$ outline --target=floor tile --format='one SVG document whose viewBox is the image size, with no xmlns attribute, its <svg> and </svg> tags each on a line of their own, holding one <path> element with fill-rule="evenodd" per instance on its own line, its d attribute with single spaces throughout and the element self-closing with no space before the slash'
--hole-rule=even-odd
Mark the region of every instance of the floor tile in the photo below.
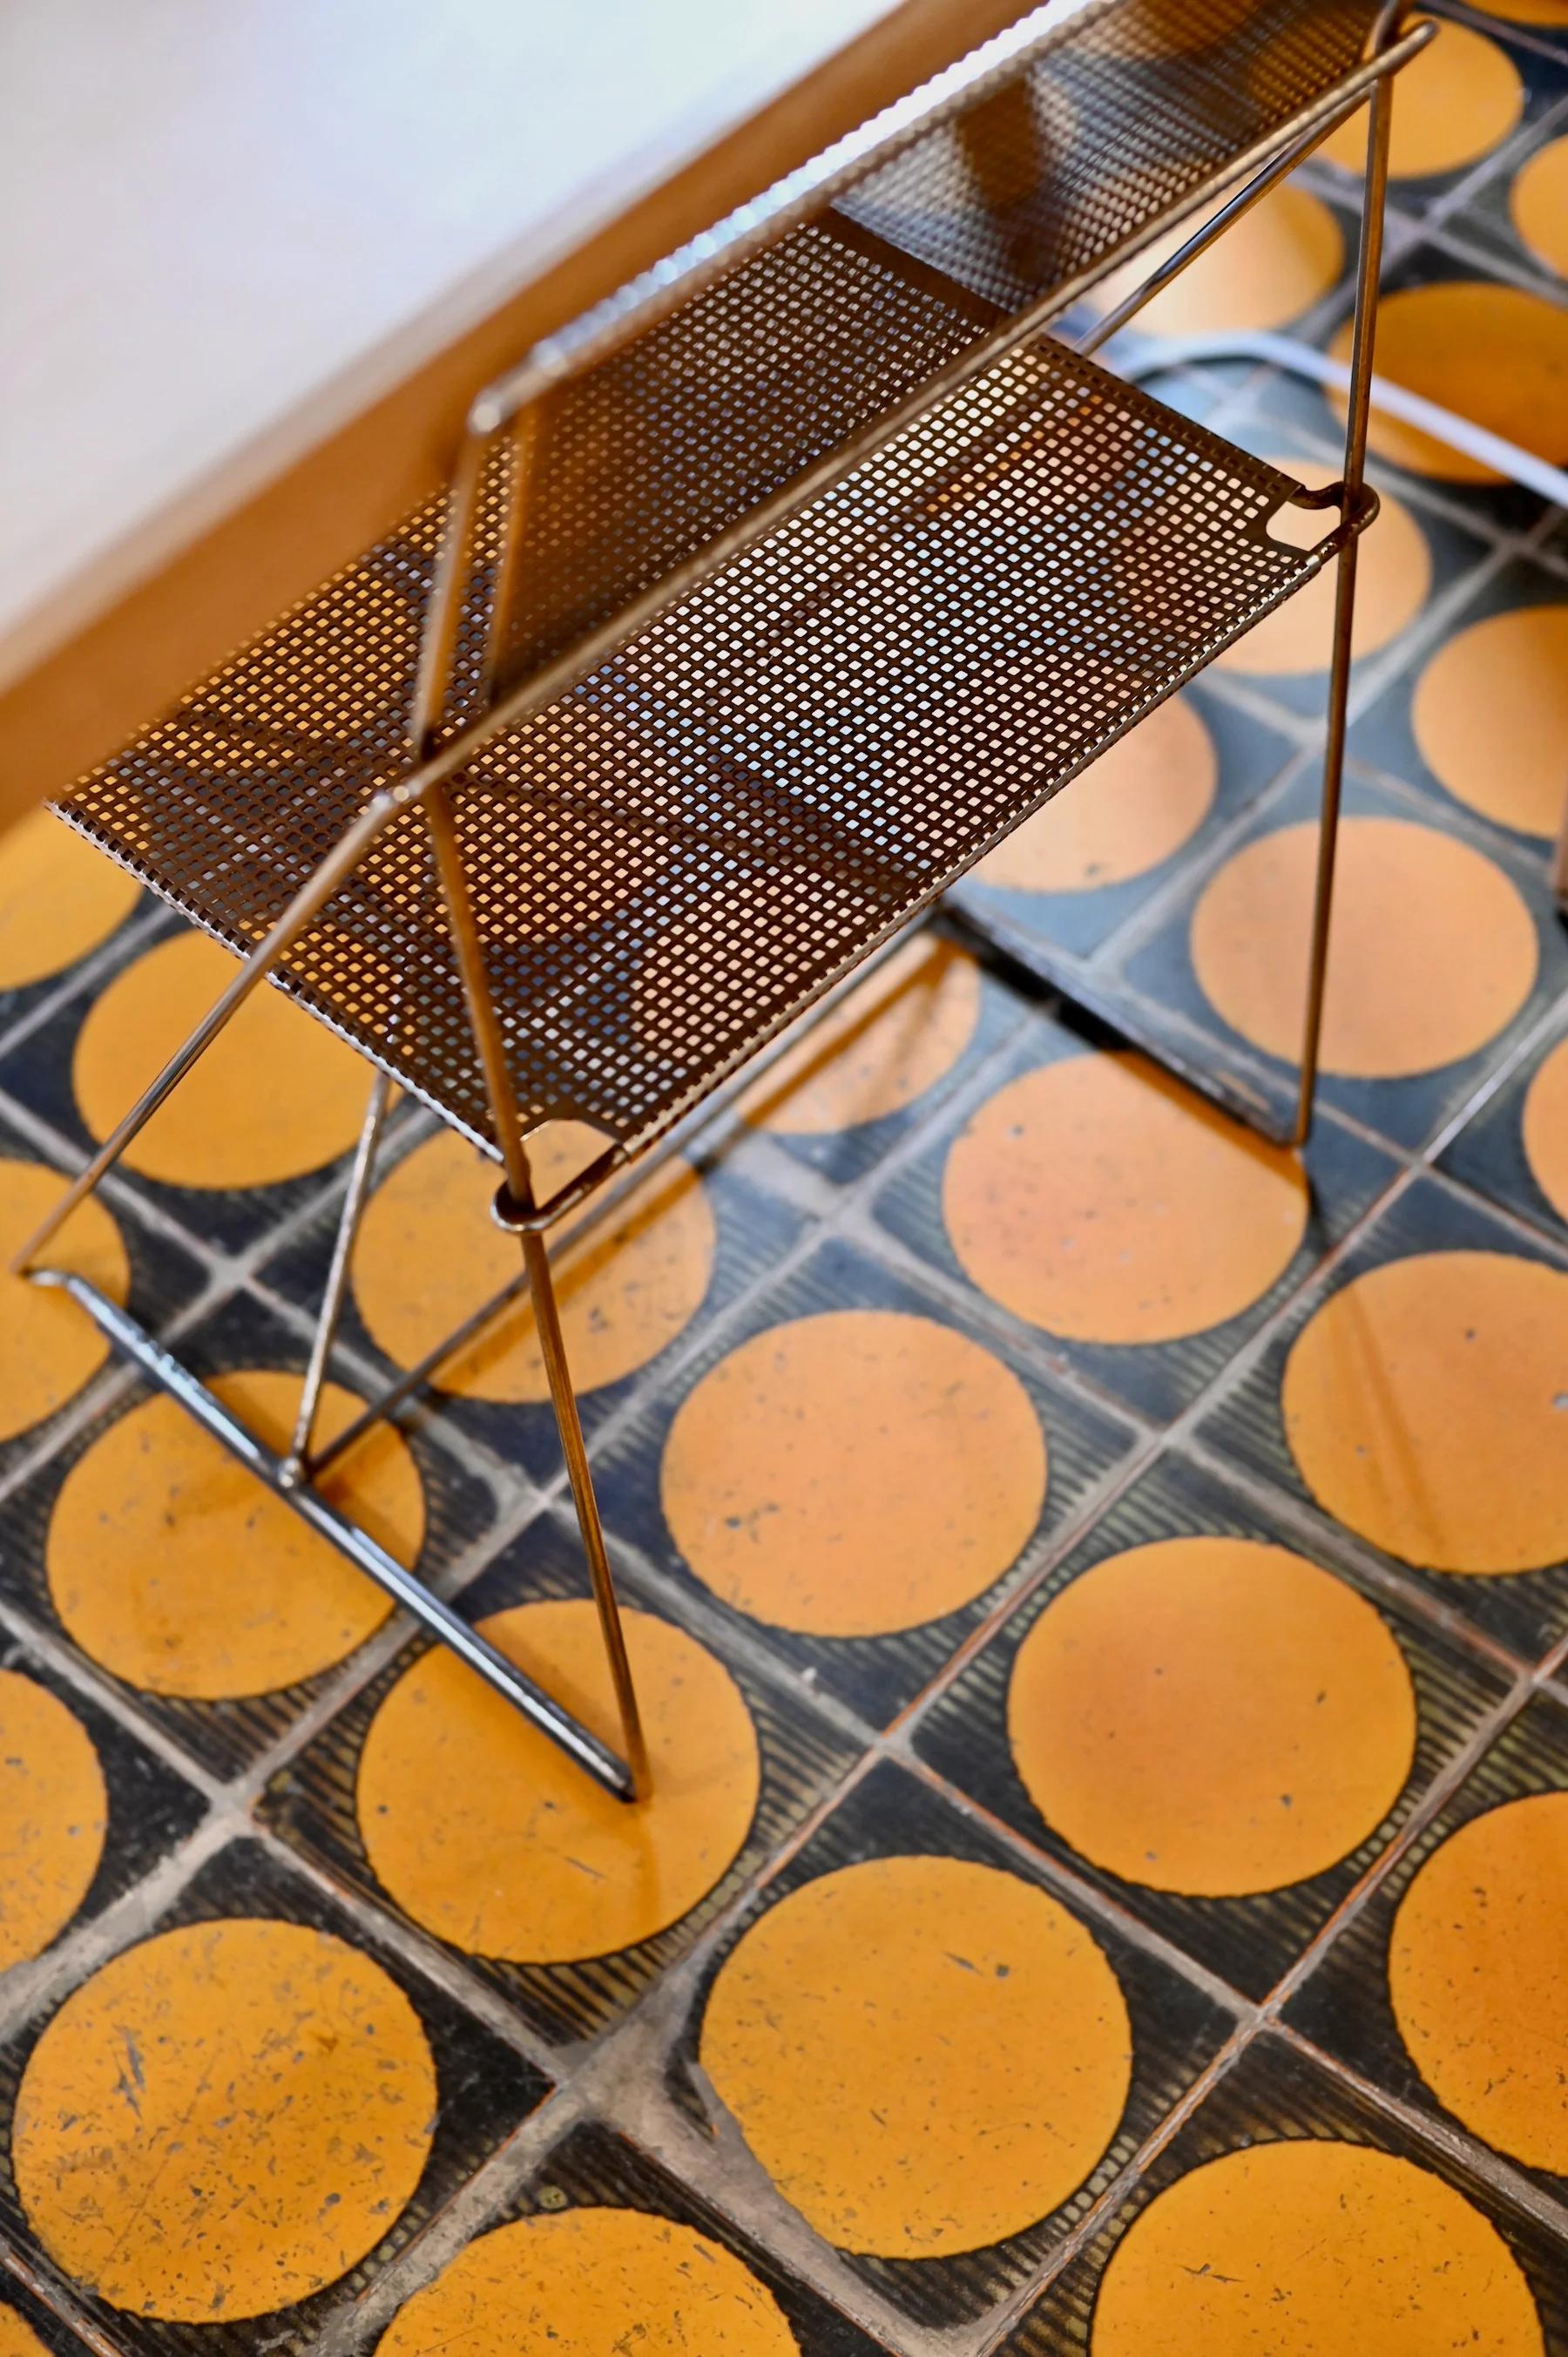
<svg viewBox="0 0 1568 2357">
<path fill-rule="evenodd" d="M 1329 1528 L 1338 1528 L 1333 1509 L 1349 1499 L 1364 1526 L 1353 1534 L 1444 1608 L 1525 1659 L 1540 1658 L 1563 1631 L 1568 1606 L 1568 1535 L 1560 1471 L 1568 1434 L 1563 1429 L 1555 1369 L 1568 1335 L 1555 1305 L 1568 1295 L 1568 1262 L 1467 1199 L 1422 1178 L 1402 1193 L 1324 1282 L 1294 1306 L 1259 1360 L 1198 1427 L 1198 1441 L 1313 1505 Z M 1392 1272 L 1401 1302 L 1420 1297 L 1412 1316 L 1441 1344 L 1424 1358 L 1399 1341 L 1388 1313 L 1380 1309 Z M 1294 1356 L 1324 1308 L 1347 1300 L 1306 1359 Z M 1325 1493 L 1316 1498 L 1300 1463 L 1305 1430 Z M 1471 1499 L 1477 1519 L 1461 1534 L 1454 1523 L 1455 1500 Z M 1487 1358 L 1471 1372 L 1455 1353 L 1478 1341 Z M 1438 1559 L 1470 1568 L 1433 1569 Z M 1354 1293 L 1370 1278 L 1374 1295 Z M 1397 1537 L 1407 1554 L 1380 1541 Z"/>
<path fill-rule="evenodd" d="M 548 2093 L 543 2076 L 304 1882 L 243 1843 L 220 1852 L 144 1939 L 110 1957 L 0 2056 L 0 2081 L 12 2129 L 0 2180 L 0 2231 L 127 2353 L 305 2348 L 342 2288 L 363 2287 Z"/>
<path fill-rule="evenodd" d="M 1510 1679 L 1443 1638 L 1323 1548 L 1305 1551 L 1291 1527 L 1181 1458 L 1165 1458 L 1122 1496 L 1064 1564 L 1040 1584 L 918 1722 L 915 1749 L 946 1780 L 1250 1998 L 1262 2002 L 1326 1924 L 1510 1685 Z"/>
<path fill-rule="evenodd" d="M 875 1215 L 887 1232 L 949 1278 L 967 1285 L 1061 1361 L 1153 1420 L 1170 1420 L 1196 1399 L 1399 1174 L 1388 1155 L 1336 1125 L 1322 1123 L 1302 1158 L 1262 1145 L 1142 1060 L 1095 1054 L 1075 1030 L 1041 1016 L 1000 1070 L 985 1100 L 934 1125 L 928 1144 L 875 1198 Z"/>
<path fill-rule="evenodd" d="M 1568 2063 L 1561 1995 L 1562 1957 L 1568 1941 L 1568 1709 L 1543 1695 L 1510 1723 L 1332 1943 L 1287 2009 L 1286 2020 L 1319 2047 L 1408 2104 L 1441 2119 L 1530 2177 L 1568 2215 L 1568 2115 L 1562 2097 Z"/>
<path fill-rule="evenodd" d="M 1439 1167 L 1500 1206 L 1537 1224 L 1560 1242 L 1568 1232 L 1568 1181 L 1562 1107 L 1568 1084 L 1568 1008 L 1564 1010 L 1476 1115 L 1459 1132 L 1439 1157 Z"/>
<path fill-rule="evenodd" d="M 850 1769 L 858 1748 L 770 1680 L 664 1617 L 628 1581 L 627 1616 L 654 1760 L 654 1800 L 638 1810 L 603 1795 L 454 1660 L 422 1644 L 407 1645 L 271 1783 L 264 1813 L 288 1843 L 349 1889 L 404 1911 L 501 1994 L 544 2040 L 566 2045 L 597 2032 L 626 2012 L 685 1951 Z M 460 1607 L 611 1743 L 618 1739 L 575 1529 L 548 1516 L 528 1527 L 458 1599 Z"/>
<path fill-rule="evenodd" d="M 1271 2039 L 1252 2047 L 1002 2349 L 998 2357 L 1133 2357 L 1157 2347 L 1163 2357 L 1234 2357 L 1251 2350 L 1347 2350 L 1362 2342 L 1414 2356 L 1449 2345 L 1489 2347 L 1500 2357 L 1560 2357 L 1568 2344 L 1568 2300 L 1558 2244 L 1549 2231 L 1435 2147 L 1430 2147 L 1283 2044 Z"/>
<path fill-rule="evenodd" d="M 806 1222 L 799 1210 L 746 1181 L 705 1149 L 697 1160 L 679 1156 L 638 1185 L 624 1208 L 575 1244 L 564 1221 L 552 1245 L 564 1330 L 588 1437 L 660 1375 L 661 1362 L 764 1277 L 795 1243 Z M 495 1167 L 453 1133 L 422 1127 L 403 1154 L 388 1153 L 384 1174 L 365 1214 L 340 1332 L 365 1365 L 367 1387 L 392 1383 L 504 1286 L 522 1284 L 521 1252 L 488 1218 L 498 1180 Z M 414 1396 L 439 1408 L 446 1422 L 542 1485 L 558 1479 L 563 1458 L 532 1312 L 523 1296 Z M 323 1297 L 338 1227 L 338 1204 L 329 1203 L 260 1273 L 260 1282 L 313 1319 Z"/>
<path fill-rule="evenodd" d="M 974 1320 L 843 1240 L 829 1239 L 783 1283 L 716 1333 L 683 1372 L 677 1396 L 659 1400 L 602 1450 L 596 1471 L 607 1523 L 807 1685 L 848 1703 L 870 1726 L 886 1725 L 916 1697 L 1004 1592 L 1058 1544 L 1134 1442 L 1133 1431 L 1058 1384 Z M 978 1469 L 993 1456 L 995 1478 Z"/>
<path fill-rule="evenodd" d="M 0 1112 L 0 1284 L 5 1302 L 0 1362 L 0 1485 L 50 1441 L 50 1428 L 117 1364 L 111 1348 L 81 1309 L 57 1290 L 29 1284 L 3 1266 L 65 1196 L 74 1175 L 44 1160 L 28 1136 Z M 82 1207 L 40 1257 L 40 1266 L 63 1268 L 91 1279 L 145 1326 L 163 1331 L 195 1302 L 209 1280 L 198 1259 L 164 1231 L 138 1215 L 134 1199 L 118 1189 Z"/>
<path fill-rule="evenodd" d="M 196 1426 L 169 1397 L 137 1387 L 129 1400 L 76 1435 L 5 1504 L 11 1541 L 0 1566 L 0 1591 L 35 1625 L 69 1640 L 147 1717 L 215 1777 L 231 1778 L 278 1741 L 361 1646 L 391 1620 L 391 1602 L 359 1571 Z M 467 1469 L 427 1424 L 406 1434 L 384 1427 L 343 1464 L 341 1501 L 367 1516 L 381 1543 L 408 1556 L 426 1584 L 437 1584 L 493 1525 L 499 1510 L 489 1485 Z M 181 1345 L 193 1372 L 218 1383 L 239 1377 L 232 1403 L 285 1440 L 306 1361 L 303 1344 L 255 1299 L 241 1295 Z M 325 1394 L 323 1415 L 347 1420 L 352 1400 L 341 1390 Z"/>
<path fill-rule="evenodd" d="M 1541 862 L 1493 855 L 1398 791 L 1354 777 L 1347 786 L 1336 919 L 1339 956 L 1326 1010 L 1321 1101 L 1406 1150 L 1422 1146 L 1466 1101 L 1509 1044 L 1522 1039 L 1568 985 L 1568 950 Z M 1128 958 L 1128 979 L 1145 1000 L 1164 1003 L 1282 1079 L 1294 1068 L 1305 970 L 1305 933 L 1316 841 L 1316 782 L 1305 776 L 1261 814 L 1242 843 L 1186 895 L 1162 931 Z M 1452 956 L 1455 926 L 1469 925 L 1466 960 Z M 1232 1028 L 1233 1013 L 1248 1023 L 1250 1038 Z"/>
<path fill-rule="evenodd" d="M 710 1960 L 669 2067 L 671 2090 L 698 2119 L 711 2115 L 713 2087 L 787 2199 L 882 2297 L 918 2323 L 940 2330 L 983 2315 L 1040 2265 L 1125 2164 L 1150 2126 L 1223 2043 L 1232 2026 L 1226 2013 L 1144 1949 L 1063 1900 L 984 1828 L 885 1763 L 854 1789 Z"/>
<path fill-rule="evenodd" d="M 540 2334 L 564 2357 L 594 2357 L 649 2337 L 694 2350 L 743 2348 L 763 2357 L 872 2357 L 880 2347 L 646 2156 L 603 2127 L 589 2124 L 574 2131 L 553 2148 L 503 2210 L 400 2308 L 378 2345 L 386 2357 L 432 2357 L 452 2346 L 453 2333 L 475 2351 L 518 2347 L 517 2336 Z"/>
<path fill-rule="evenodd" d="M 1541 565 L 1517 560 L 1487 576 L 1463 608 L 1453 614 L 1444 641 L 1407 666 L 1355 723 L 1349 739 L 1351 759 L 1422 789 L 1497 841 L 1540 865 L 1558 827 L 1562 793 L 1552 758 L 1568 726 L 1563 673 L 1568 671 L 1568 584 Z"/>
</svg>

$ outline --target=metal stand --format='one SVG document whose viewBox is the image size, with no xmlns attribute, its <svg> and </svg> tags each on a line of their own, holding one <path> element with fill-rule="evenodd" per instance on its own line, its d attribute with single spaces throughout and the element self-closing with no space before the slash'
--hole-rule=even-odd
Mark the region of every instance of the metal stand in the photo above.
<svg viewBox="0 0 1568 2357">
<path fill-rule="evenodd" d="M 521 1120 L 460 853 L 437 746 L 478 488 L 480 447 L 470 440 L 454 492 L 451 518 L 422 643 L 412 735 L 421 759 L 414 774 L 374 797 L 194 1030 L 156 1077 L 12 1263 L 15 1272 L 70 1293 L 123 1355 L 185 1407 L 199 1425 L 613 1796 L 629 1802 L 648 1796 L 647 1749 L 525 1147 Z M 393 818 L 414 804 L 424 809 L 506 1176 L 497 1216 L 521 1237 L 524 1278 L 531 1293 L 619 1719 L 623 1750 L 618 1754 L 461 1619 L 321 1493 L 319 1475 L 389 1410 L 378 1403 L 328 1448 L 312 1451 L 317 1415 L 390 1092 L 387 1075 L 377 1071 L 350 1174 L 288 1455 L 280 1457 L 119 1306 L 78 1275 L 38 1265 L 40 1253 L 109 1171 L 253 990 L 274 971 Z"/>
<path fill-rule="evenodd" d="M 1021 296 L 1011 309 L 974 299 L 940 307 L 890 382 L 878 414 L 861 422 L 805 400 L 817 377 L 801 375 L 802 415 L 776 418 L 752 479 L 728 481 L 728 448 L 665 448 L 657 431 L 672 378 L 667 351 L 643 384 L 644 340 L 687 317 L 694 368 L 744 330 L 701 307 L 718 289 L 741 287 L 749 262 L 793 253 L 812 306 L 822 307 L 822 247 L 789 244 L 883 156 L 917 156 L 897 122 L 834 153 L 539 351 L 475 402 L 446 506 L 446 529 L 420 649 L 412 716 L 415 767 L 363 802 L 212 1007 L 123 1119 L 14 1263 L 38 1282 L 70 1293 L 147 1379 L 173 1395 L 231 1454 L 453 1651 L 608 1792 L 628 1801 L 649 1791 L 649 1760 L 563 1334 L 544 1232 L 641 1148 L 671 1143 L 768 1041 L 786 1045 L 785 1028 L 863 971 L 940 899 L 943 888 L 1028 814 L 1010 800 L 976 795 L 966 831 L 943 839 L 922 871 L 921 895 L 897 866 L 834 839 L 824 823 L 812 839 L 840 900 L 828 956 L 784 931 L 763 999 L 765 1021 L 751 1011 L 752 984 L 744 992 L 702 989 L 677 963 L 660 971 L 660 1006 L 704 1080 L 646 1082 L 639 1093 L 601 1098 L 564 1092 L 548 1064 L 530 1060 L 518 1017 L 526 982 L 485 938 L 474 909 L 469 873 L 507 874 L 517 837 L 499 824 L 460 841 L 453 785 L 510 730 L 544 715 L 635 636 L 673 694 L 683 691 L 678 625 L 689 596 L 898 436 L 972 403 L 993 434 L 1032 413 L 1035 463 L 1067 466 L 1083 418 L 1113 398 L 1123 403 L 1126 426 L 1155 469 L 1179 462 L 1180 421 L 1056 345 L 1033 390 L 998 374 L 1096 281 L 1091 263 L 1074 276 Z M 495 1217 L 521 1241 L 519 1276 L 417 1366 L 386 1385 L 329 1443 L 317 1439 L 317 1410 L 371 1184 L 390 1083 L 379 1075 L 371 1091 L 287 1454 L 280 1455 L 246 1426 L 132 1318 L 84 1279 L 38 1264 L 57 1231 L 115 1163 L 252 991 L 274 973 L 378 846 L 396 867 L 399 907 L 423 905 L 429 876 L 418 827 L 382 844 L 398 821 L 421 813 L 439 891 L 428 922 L 389 935 L 387 962 L 407 978 L 412 1000 L 449 948 L 483 1077 L 481 1112 L 465 1040 L 454 1079 L 450 993 L 425 1035 L 410 1014 L 410 1039 L 424 1040 L 424 1093 L 458 1127 L 493 1139 L 504 1173 Z M 322 1478 L 376 1424 L 392 1413 L 440 1363 L 525 1289 L 531 1297 L 618 1710 L 620 1751 L 612 1749 L 441 1602 L 327 1500 Z M 1230 487 L 1193 527 L 1194 546 L 1225 547 L 1227 565 L 1240 568 L 1247 596 L 1194 633 L 1180 677 L 1171 664 L 1130 683 L 1124 705 L 1082 731 L 1079 767 L 1116 740 L 1165 695 L 1339 552 L 1323 822 L 1297 1118 L 1288 1136 L 1299 1143 L 1310 1121 L 1319 1038 L 1344 743 L 1358 533 L 1376 508 L 1363 480 L 1392 73 L 1430 35 L 1414 32 L 1392 47 L 1403 0 L 1391 0 L 1360 61 L 1312 119 L 1314 128 L 1277 152 L 1247 110 L 1229 162 L 1211 183 L 1187 187 L 1193 201 L 1243 169 L 1258 176 L 1128 303 L 1102 321 L 1085 350 L 1102 342 L 1160 285 L 1371 94 L 1365 212 L 1345 481 L 1321 495 L 1204 437 L 1207 466 Z M 688 845 L 708 876 L 798 850 L 801 804 L 703 756 L 703 823 Z M 574 393 L 578 470 L 584 448 L 636 450 L 653 434 L 626 546 L 602 522 L 584 553 L 577 513 L 582 486 L 568 464 L 554 511 L 539 455 L 562 427 L 556 403 Z M 159 888 L 225 939 L 253 939 L 255 901 L 213 887 L 216 861 L 201 826 L 176 846 L 159 872 L 139 833 L 131 837 L 93 815 L 91 780 L 80 789 L 77 813 Z M 489 577 L 490 622 L 476 716 L 452 720 L 446 711 L 454 680 L 467 675 L 457 632 L 469 587 L 486 474 L 504 437 L 513 470 L 499 554 L 492 549 L 481 571 Z M 565 1104 L 597 1118 L 613 1145 L 547 1204 L 535 1199 L 522 1109 Z M 928 166 L 947 170 L 941 125 L 977 92 L 982 101 L 1057 36 L 1037 28 L 1012 51 L 972 70 L 937 109 Z M 1269 541 L 1270 501 L 1340 507 L 1342 519 L 1318 547 L 1300 555 Z M 865 350 L 864 282 L 841 285 L 832 317 L 856 366 Z M 861 533 L 892 533 L 908 522 L 908 494 L 885 482 L 869 501 Z M 250 849 L 268 819 L 247 803 L 223 813 L 223 842 Z M 789 755 L 789 708 L 752 698 L 762 741 Z M 645 806 L 632 777 L 618 781 L 627 823 L 664 828 L 668 813 Z M 1022 952 L 992 932 L 985 953 L 1055 979 L 1031 948 Z M 778 622 L 780 588 L 756 594 L 747 607 L 748 630 Z M 383 1032 L 349 1025 L 373 1060 L 393 1060 Z M 304 776 L 320 796 L 342 791 L 332 761 Z M 569 875 L 559 880 L 567 916 L 582 920 L 585 899 Z M 514 595 L 515 576 L 545 585 L 538 612 Z M 296 674 L 291 663 L 272 691 L 285 714 Z M 1072 642 L 1090 643 L 1102 616 L 1085 612 Z M 462 806 L 506 810 L 506 787 Z M 527 562 L 521 557 L 531 518 L 545 517 Z M 625 507 L 625 489 L 612 469 L 607 496 Z M 1182 1072 L 1219 1099 L 1227 1097 L 1196 1071 Z M 1267 1125 L 1255 1105 L 1227 1108 Z M 676 653 L 660 652 L 664 633 L 676 631 Z M 1069 982 L 1068 995 L 1092 1004 L 1088 989 Z M 1058 683 L 1065 702 L 1077 693 L 1072 678 Z M 510 1010 L 513 1030 L 504 1031 L 501 1006 Z"/>
<path fill-rule="evenodd" d="M 1278 1145 L 1299 1148 L 1311 1135 L 1318 1078 L 1346 744 L 1359 550 L 1353 535 L 1339 553 L 1320 804 L 1320 831 L 1296 1094 L 1293 1113 L 1283 1121 L 1262 1096 L 1191 1062 L 1136 1018 L 1118 994 L 1099 985 L 1078 962 L 998 920 L 970 895 L 950 899 L 945 912 L 951 927 L 985 963 L 1049 991 L 1170 1071 L 1225 1113 Z M 1375 500 L 1365 478 L 1391 121 L 1393 76 L 1384 74 L 1373 86 L 1370 102 L 1343 479 L 1322 498 L 1343 500 L 1346 517 Z M 1086 354 L 1100 349 L 1327 135 L 1324 128 L 1273 162 L 1079 341 L 1078 350 Z M 1369 48 L 1374 57 L 1397 29 L 1402 0 L 1391 0 Z"/>
</svg>

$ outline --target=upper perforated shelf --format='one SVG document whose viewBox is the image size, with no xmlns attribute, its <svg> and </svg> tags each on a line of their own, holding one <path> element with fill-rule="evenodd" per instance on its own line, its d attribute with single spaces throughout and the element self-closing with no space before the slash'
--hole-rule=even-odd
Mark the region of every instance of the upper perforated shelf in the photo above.
<svg viewBox="0 0 1568 2357">
<path fill-rule="evenodd" d="M 1359 68 L 1380 0 L 1095 0 L 1023 44 L 911 122 L 805 172 L 806 194 L 788 181 L 668 266 L 586 317 L 498 389 L 498 411 L 544 400 L 502 660 L 503 680 L 517 680 L 553 661 L 978 346 L 1002 324 L 1042 305 L 1051 317 L 1255 158 L 1332 108 Z"/>
</svg>

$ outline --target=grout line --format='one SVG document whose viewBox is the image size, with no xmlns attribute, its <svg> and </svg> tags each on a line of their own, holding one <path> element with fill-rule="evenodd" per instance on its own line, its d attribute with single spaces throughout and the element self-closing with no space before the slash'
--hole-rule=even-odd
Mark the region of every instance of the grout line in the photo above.
<svg viewBox="0 0 1568 2357">
<path fill-rule="evenodd" d="M 1494 2190 L 1561 2239 L 1568 2241 L 1568 2210 L 1499 2154 L 1437 2116 L 1408 2103 L 1317 2046 L 1289 2025 L 1274 2024 L 1271 2031 L 1302 2057 L 1349 2088 L 1365 2104 L 1384 2115 L 1421 2143 L 1434 2148 L 1477 2175 Z"/>
</svg>

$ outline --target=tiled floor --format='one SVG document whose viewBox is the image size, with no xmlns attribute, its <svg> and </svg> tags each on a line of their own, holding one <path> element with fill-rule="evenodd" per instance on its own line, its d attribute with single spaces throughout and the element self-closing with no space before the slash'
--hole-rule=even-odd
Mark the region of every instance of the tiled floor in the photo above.
<svg viewBox="0 0 1568 2357">
<path fill-rule="evenodd" d="M 1101 2357 L 1568 2357 L 1568 945 L 1543 882 L 1568 740 L 1568 527 L 1537 502 L 1379 432 L 1390 514 L 1370 544 L 1325 1114 L 1304 1165 L 1257 1146 L 933 941 L 914 948 L 693 1160 L 650 1184 L 572 1265 L 567 1324 L 652 1730 L 655 1802 L 618 1811 L 96 1349 L 69 1304 L 8 1285 L 0 1337 L 0 2351 L 506 2352 Z M 1284 1082 L 1326 637 L 1305 599 L 1004 852 L 983 888 L 1254 1086 Z M 72 1241 L 81 1262 L 275 1425 L 290 1411 L 364 1088 L 351 1057 L 271 997 L 252 1009 Z M 1402 119 L 1390 260 L 1398 354 L 1562 463 L 1568 27 L 1560 0 L 1501 0 L 1444 36 Z M 19 1233 L 221 964 L 44 819 L 0 856 L 0 1228 Z M 536 1352 L 519 1324 L 343 1470 L 349 1502 L 505 1647 L 602 1718 L 606 1706 Z M 505 1245 L 473 1215 L 483 1176 L 404 1104 L 359 1258 L 333 1417 L 510 1272 Z M 1328 159 L 1179 294 L 1161 325 L 1344 327 L 1350 180 Z M 1335 420 L 1316 392 L 1234 366 L 1164 381 L 1240 439 L 1333 472 Z"/>
</svg>

